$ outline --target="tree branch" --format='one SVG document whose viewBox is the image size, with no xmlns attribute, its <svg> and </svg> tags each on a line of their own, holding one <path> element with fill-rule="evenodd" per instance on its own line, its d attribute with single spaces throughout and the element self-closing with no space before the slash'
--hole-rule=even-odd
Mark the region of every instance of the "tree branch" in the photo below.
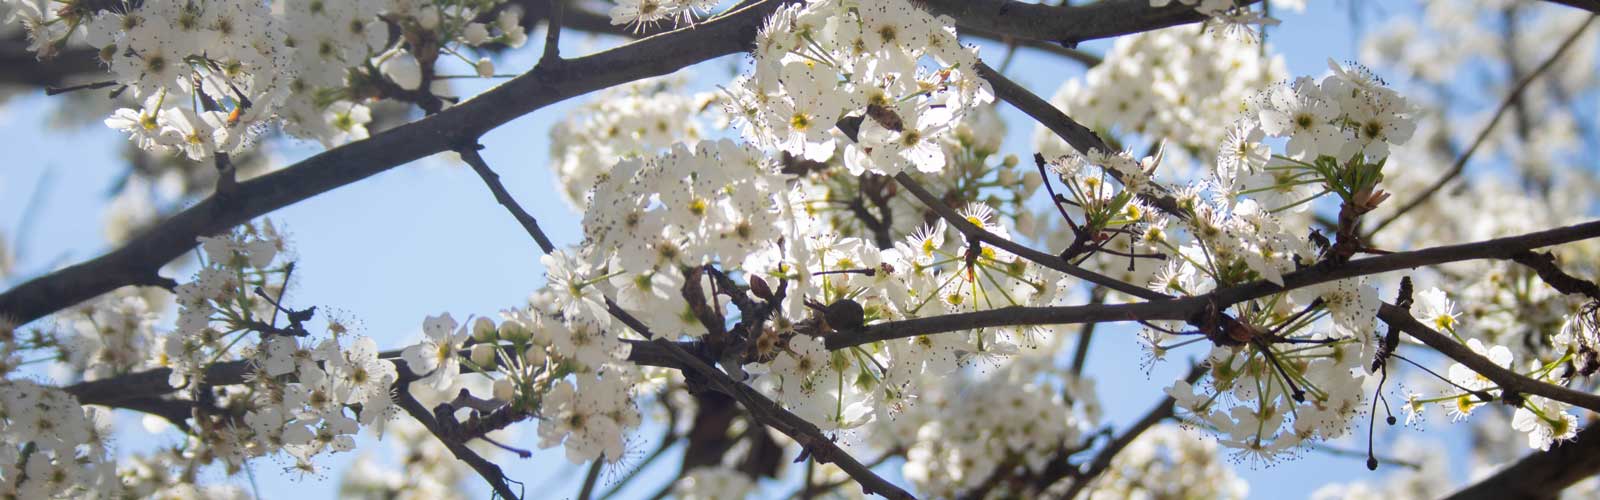
<svg viewBox="0 0 1600 500">
<path fill-rule="evenodd" d="M 1083 41 L 1117 36 L 1202 21 L 1208 17 L 1195 11 L 1193 7 L 1175 3 L 1162 7 L 1151 7 L 1148 0 L 1107 0 L 1074 6 L 1056 6 L 1007 0 L 922 0 L 932 13 L 952 16 L 960 27 L 995 33 L 1002 33 L 1019 38 L 1052 41 L 1070 48 Z M 1258 0 L 1248 0 L 1240 3 L 1248 6 Z"/>
<path fill-rule="evenodd" d="M 511 490 L 508 480 L 499 466 L 477 454 L 463 443 L 448 438 L 430 411 L 412 396 L 409 391 L 410 380 L 396 383 L 397 402 L 409 415 L 420 423 L 443 444 L 448 448 L 455 457 L 465 463 L 486 480 L 498 496 L 507 499 L 517 499 L 522 497 Z"/>
<path fill-rule="evenodd" d="M 1365 239 L 1397 220 L 1406 213 L 1424 203 L 1451 181 L 1462 173 L 1466 164 L 1480 146 L 1485 142 L 1500 120 L 1535 79 L 1550 69 L 1556 61 L 1572 47 L 1580 36 L 1594 21 L 1597 16 L 1592 16 L 1569 35 L 1556 50 L 1533 71 L 1524 76 L 1501 101 L 1488 122 L 1482 127 L 1469 147 L 1457 157 L 1445 174 L 1366 233 Z"/>
<path fill-rule="evenodd" d="M 238 185 L 237 202 L 224 208 L 212 197 L 168 219 L 108 254 L 31 280 L 0 294 L 0 315 L 21 325 L 126 285 L 148 283 L 170 284 L 155 277 L 158 269 L 195 246 L 197 237 L 221 232 L 275 210 L 430 155 L 452 150 L 511 120 L 558 101 L 627 82 L 666 74 L 705 60 L 746 50 L 768 14 L 793 0 L 763 0 L 690 27 L 674 30 L 581 58 L 564 59 L 559 71 L 537 68 L 449 109 L 363 140 L 331 149 L 278 171 Z M 1203 20 L 1188 7 L 1149 8 L 1142 0 L 1115 0 L 1078 7 L 1051 7 L 1039 12 L 1031 4 L 985 0 L 966 5 L 958 0 L 935 0 L 930 3 L 935 12 L 951 14 L 963 25 L 1027 38 L 1061 40 L 1090 40 Z M 597 16 L 575 16 L 568 12 L 562 23 L 576 29 L 603 30 Z M 544 0 L 523 0 L 537 4 L 543 13 Z"/>
<path fill-rule="evenodd" d="M 684 373 L 697 375 L 706 379 L 720 392 L 727 394 L 740 402 L 750 413 L 753 418 L 765 425 L 785 434 L 802 446 L 805 452 L 821 463 L 832 463 L 839 467 L 860 484 L 866 494 L 876 494 L 893 499 L 911 499 L 915 497 L 879 476 L 868 467 L 856 460 L 826 437 L 818 427 L 806 420 L 788 411 L 747 385 L 734 381 L 726 374 L 712 367 L 688 352 L 676 343 L 658 339 L 654 343 L 661 345 L 687 368 Z"/>
<path fill-rule="evenodd" d="M 330 149 L 282 170 L 239 184 L 230 203 L 221 203 L 213 196 L 177 214 L 106 255 L 30 280 L 0 295 L 0 315 L 22 324 L 126 285 L 148 282 L 159 268 L 195 246 L 197 237 L 223 232 L 256 217 L 418 159 L 458 147 L 511 120 L 567 98 L 643 78 L 663 75 L 704 60 L 747 50 L 758 26 L 782 1 L 768 0 L 693 27 L 650 37 L 592 55 L 563 61 L 560 72 L 537 68 L 469 100 L 441 112 L 363 140 Z"/>
<path fill-rule="evenodd" d="M 1553 3 L 1560 4 L 1598 14 L 1600 14 L 1600 0 L 1547 0 Z"/>
<path fill-rule="evenodd" d="M 1448 336 L 1438 332 L 1416 320 L 1407 310 L 1385 302 L 1381 307 L 1378 317 L 1388 324 L 1396 327 L 1444 355 L 1464 365 L 1498 385 L 1502 391 L 1502 398 L 1509 400 L 1524 394 L 1536 395 L 1578 406 L 1600 414 L 1600 395 L 1580 391 L 1530 378 L 1498 365 Z"/>
<path fill-rule="evenodd" d="M 1072 276 L 1137 297 L 1154 300 L 1165 299 L 1166 295 L 1070 264 L 1059 256 L 1037 251 L 978 227 L 965 219 L 906 173 L 902 172 L 894 176 L 897 181 L 953 227 L 970 239 L 976 239 L 1008 251 L 1020 257 Z"/>
<path fill-rule="evenodd" d="M 1559 268 L 1552 253 L 1546 252 L 1542 253 L 1530 251 L 1523 251 L 1511 254 L 1510 259 L 1531 269 L 1544 281 L 1553 288 L 1564 294 L 1580 294 L 1588 297 L 1593 300 L 1600 300 L 1600 286 L 1591 281 L 1581 279 L 1567 273 Z"/>
<path fill-rule="evenodd" d="M 544 253 L 548 254 L 555 251 L 555 247 L 548 237 L 539 226 L 537 221 L 513 199 L 500 180 L 498 175 L 488 166 L 478 151 L 483 146 L 474 144 L 458 150 L 463 160 L 470 165 L 491 191 L 498 202 L 508 210 L 511 214 L 535 240 Z"/>
<path fill-rule="evenodd" d="M 1467 487 L 1447 497 L 1452 500 L 1494 500 L 1510 498 L 1543 499 L 1556 499 L 1562 490 L 1600 472 L 1600 425 L 1592 424 L 1577 434 L 1574 440 L 1554 445 L 1550 450 L 1534 452 Z"/>
<path fill-rule="evenodd" d="M 1074 498 L 1099 476 L 1109 468 L 1113 459 L 1143 433 L 1155 425 L 1175 414 L 1175 398 L 1168 395 L 1142 418 L 1131 427 L 1115 438 L 1096 454 L 1089 464 L 1089 468 L 1076 475 L 1062 498 Z M 1201 364 L 1192 366 L 1185 380 L 1192 384 L 1206 372 L 1205 365 Z M 1039 485 L 1039 491 L 1044 491 L 1059 478 L 1046 478 Z"/>
<path fill-rule="evenodd" d="M 1016 83 L 985 64 L 980 63 L 977 69 L 978 74 L 989 82 L 994 89 L 996 96 L 1009 103 L 1049 129 L 1081 154 L 1087 155 L 1096 150 L 1108 155 L 1118 153 L 1091 130 L 1067 116 L 1044 99 Z M 1153 195 L 1139 192 L 1138 196 L 1164 212 L 1179 218 L 1186 218 L 1185 213 L 1179 209 L 1175 198 L 1168 194 Z M 1114 168 L 1106 171 L 1120 182 L 1124 182 L 1123 174 Z M 1160 191 L 1165 191 L 1164 187 L 1152 183 L 1151 188 Z"/>
</svg>

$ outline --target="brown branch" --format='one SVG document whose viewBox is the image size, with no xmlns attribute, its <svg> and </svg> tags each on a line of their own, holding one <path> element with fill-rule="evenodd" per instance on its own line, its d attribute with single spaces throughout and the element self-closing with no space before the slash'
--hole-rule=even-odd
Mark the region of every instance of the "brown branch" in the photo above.
<svg viewBox="0 0 1600 500">
<path fill-rule="evenodd" d="M 894 175 L 897 181 L 953 227 L 970 239 L 974 239 L 998 247 L 1030 261 L 1075 277 L 1140 298 L 1155 300 L 1169 298 L 1165 295 L 1070 264 L 1059 256 L 1037 251 L 978 227 L 962 217 L 940 199 L 929 192 L 918 182 L 905 172 Z"/>
<path fill-rule="evenodd" d="M 1142 320 L 1184 320 L 1203 310 L 1213 297 L 1222 305 L 1266 296 L 1284 289 L 1298 288 L 1340 279 L 1445 263 L 1479 259 L 1507 259 L 1518 252 L 1592 238 L 1600 237 L 1600 220 L 1577 225 L 1474 243 L 1445 246 L 1353 260 L 1335 269 L 1308 268 L 1285 275 L 1286 288 L 1262 280 L 1196 297 L 1174 298 L 1126 304 L 1004 308 L 894 321 L 869 325 L 858 333 L 829 336 L 826 340 L 829 349 L 836 350 L 884 340 L 986 327 L 1037 324 L 1064 324 Z M 64 388 L 84 403 L 114 406 L 119 401 L 142 397 L 155 397 L 171 393 L 176 389 L 166 384 L 170 369 L 160 368 L 80 383 Z M 632 347 L 628 360 L 641 365 L 682 369 L 683 365 L 665 350 L 649 342 L 629 341 Z M 207 367 L 204 378 L 211 385 L 241 384 L 250 369 L 248 360 L 213 363 Z M 630 315 L 621 317 L 625 323 L 633 322 L 646 337 L 654 336 Z M 387 351 L 379 355 L 386 359 L 399 358 L 399 351 Z M 626 315 L 626 311 L 614 309 L 615 313 Z"/>
<path fill-rule="evenodd" d="M 31 280 L 0 294 L 0 315 L 23 324 L 126 285 L 156 282 L 154 276 L 162 266 L 196 246 L 196 237 L 219 233 L 264 214 L 396 167 L 474 141 L 486 131 L 560 100 L 639 79 L 667 74 L 692 64 L 747 50 L 761 21 L 784 1 L 768 0 L 688 29 L 681 29 L 580 58 L 564 60 L 560 71 L 532 70 L 459 105 L 366 139 L 334 148 L 273 173 L 238 184 L 235 199 L 223 207 L 214 196 L 178 213 L 108 254 Z"/>
<path fill-rule="evenodd" d="M 1457 157 L 1445 174 L 1411 200 L 1406 203 L 1367 232 L 1365 239 L 1397 220 L 1402 216 L 1425 202 L 1463 172 L 1465 165 L 1480 146 L 1484 143 L 1501 119 L 1534 80 L 1551 68 L 1557 60 L 1572 47 L 1580 36 L 1596 20 L 1594 15 L 1587 20 L 1569 35 L 1556 50 L 1533 71 L 1522 77 L 1499 104 L 1488 123 L 1482 127 L 1469 147 Z"/>
<path fill-rule="evenodd" d="M 555 247 L 548 237 L 539 226 L 537 221 L 513 199 L 500 180 L 498 175 L 488 166 L 478 151 L 482 149 L 481 145 L 474 144 L 462 148 L 458 151 L 463 160 L 470 165 L 491 191 L 496 201 L 506 208 L 525 230 L 528 234 L 534 238 L 541 249 L 547 254 L 555 251 Z"/>
<path fill-rule="evenodd" d="M 981 62 L 977 68 L 978 74 L 990 83 L 997 97 L 1009 103 L 1049 129 L 1081 154 L 1087 155 L 1096 150 L 1108 155 L 1118 153 L 1091 130 L 1066 115 L 1045 100 Z M 1147 193 L 1137 193 L 1139 197 L 1164 212 L 1179 218 L 1187 218 L 1186 212 L 1179 209 L 1176 199 L 1169 194 L 1154 195 Z M 1106 169 L 1119 182 L 1124 182 L 1124 174 L 1116 169 Z M 1166 189 L 1152 183 L 1151 188 L 1161 192 Z"/>
<path fill-rule="evenodd" d="M 559 41 L 561 32 L 563 28 L 565 0 L 547 0 L 548 8 L 546 15 L 546 38 L 541 58 L 537 64 L 543 66 L 558 64 L 562 62 L 559 52 Z"/>
<path fill-rule="evenodd" d="M 1540 278 L 1553 288 L 1564 294 L 1580 294 L 1588 297 L 1593 300 L 1600 300 L 1600 287 L 1591 281 L 1575 277 L 1559 268 L 1555 261 L 1554 253 L 1546 252 L 1522 251 L 1511 255 L 1510 259 L 1535 271 Z"/>
<path fill-rule="evenodd" d="M 1534 452 L 1467 487 L 1460 490 L 1447 497 L 1452 500 L 1496 500 L 1510 498 L 1539 499 L 1553 499 L 1558 497 L 1560 492 L 1571 485 L 1600 473 L 1600 425 L 1591 424 L 1579 432 L 1574 440 L 1556 444 L 1550 450 Z"/>
<path fill-rule="evenodd" d="M 1600 14 L 1600 0 L 1546 0 L 1554 3 L 1564 5 L 1598 14 Z"/>
<path fill-rule="evenodd" d="M 1378 317 L 1388 324 L 1396 327 L 1444 355 L 1464 365 L 1493 382 L 1502 389 L 1502 398 L 1513 402 L 1523 394 L 1536 395 L 1585 408 L 1591 411 L 1600 412 L 1600 395 L 1576 390 L 1540 381 L 1517 373 L 1510 369 L 1501 367 L 1485 357 L 1474 352 L 1465 345 L 1444 334 L 1436 331 L 1417 320 L 1407 310 L 1384 302 L 1381 308 Z"/>
<path fill-rule="evenodd" d="M 1073 470 L 1075 478 L 1062 498 L 1074 498 L 1099 476 L 1109 468 L 1113 459 L 1144 432 L 1163 420 L 1174 416 L 1175 408 L 1175 399 L 1168 395 L 1142 418 L 1127 430 L 1115 438 L 1096 454 L 1089 464 L 1089 469 L 1081 471 Z M 1205 365 L 1194 365 L 1190 370 L 1185 380 L 1192 384 L 1206 372 Z M 1036 485 L 1039 491 L 1045 491 L 1062 477 L 1043 477 Z"/>
<path fill-rule="evenodd" d="M 138 284 L 172 284 L 155 274 L 161 267 L 194 247 L 197 237 L 218 233 L 275 210 L 430 155 L 452 150 L 511 120 L 561 100 L 643 78 L 662 75 L 705 60 L 746 50 L 769 13 L 795 0 L 763 0 L 689 27 L 655 35 L 589 56 L 563 60 L 559 71 L 537 68 L 451 108 L 363 140 L 332 149 L 270 174 L 239 184 L 237 204 L 218 210 L 216 199 L 207 199 L 169 218 L 123 246 L 101 257 L 50 273 L 0 293 L 0 315 L 19 323 L 26 323 L 123 286 Z M 1003 14 L 1031 12 L 1026 4 L 1016 4 L 1022 11 L 990 8 L 1013 2 L 982 1 L 964 8 L 955 0 L 932 1 L 935 12 L 954 14 L 960 24 L 1028 38 L 1064 40 L 1089 40 L 1202 20 L 1186 7 L 1150 8 L 1140 0 L 1119 0 L 1044 12 L 1052 19 L 1023 19 Z M 590 31 L 607 30 L 603 17 L 565 12 L 563 26 Z M 545 0 L 522 0 L 529 13 L 544 13 Z M 1032 29 L 1010 29 L 1013 23 L 1036 27 Z"/>
<path fill-rule="evenodd" d="M 1055 6 L 1007 0 L 922 0 L 923 5 L 936 14 L 948 15 L 956 19 L 959 27 L 993 33 L 1003 33 L 1017 38 L 1052 41 L 1070 48 L 1085 40 L 1111 37 L 1202 21 L 1208 18 L 1191 7 L 1175 3 L 1163 7 L 1150 7 L 1148 0 L 1108 0 L 1075 6 Z M 1248 6 L 1256 0 L 1248 0 L 1240 3 Z"/>
<path fill-rule="evenodd" d="M 753 418 L 763 424 L 785 434 L 802 446 L 806 453 L 821 463 L 833 463 L 858 482 L 866 494 L 876 494 L 893 499 L 910 499 L 915 498 L 907 492 L 884 479 L 842 450 L 815 425 L 785 409 L 747 385 L 734 381 L 726 374 L 710 366 L 675 343 L 659 339 L 654 342 L 662 347 L 686 367 L 685 373 L 699 376 L 708 380 L 713 388 L 738 400 L 750 413 Z"/>
<path fill-rule="evenodd" d="M 522 497 L 511 490 L 508 480 L 499 466 L 479 455 L 459 441 L 447 438 L 447 433 L 434 418 L 431 412 L 412 396 L 409 391 L 410 380 L 396 383 L 396 398 L 399 406 L 420 423 L 442 443 L 446 446 L 457 459 L 465 463 L 486 480 L 498 496 L 507 499 L 516 499 Z"/>
</svg>

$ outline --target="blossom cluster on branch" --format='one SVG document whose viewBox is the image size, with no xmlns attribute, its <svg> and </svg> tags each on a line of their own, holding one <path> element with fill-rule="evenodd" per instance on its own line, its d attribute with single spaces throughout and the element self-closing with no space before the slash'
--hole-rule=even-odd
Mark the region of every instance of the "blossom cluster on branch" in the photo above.
<svg viewBox="0 0 1600 500">
<path fill-rule="evenodd" d="M 932 497 L 1246 496 L 1248 488 L 1218 456 L 1257 466 L 1316 452 L 1367 430 L 1367 467 L 1396 462 L 1419 471 L 1394 483 L 1434 488 L 1413 452 L 1380 461 L 1371 436 L 1382 423 L 1419 426 L 1432 407 L 1514 436 L 1517 448 L 1547 451 L 1579 437 L 1582 410 L 1600 412 L 1590 376 L 1600 369 L 1600 287 L 1581 277 L 1595 270 L 1535 249 L 1599 237 L 1595 223 L 1544 212 L 1526 214 L 1559 229 L 1409 253 L 1383 227 L 1438 190 L 1421 190 L 1410 171 L 1437 116 L 1359 64 L 1329 61 L 1326 77 L 1291 76 L 1254 30 L 1274 23 L 1255 2 L 1209 0 L 1132 2 L 1135 12 L 1191 16 L 1206 23 L 1122 37 L 1086 76 L 1063 83 L 1052 106 L 1008 80 L 960 37 L 971 12 L 906 0 L 772 0 L 739 7 L 771 9 L 744 28 L 751 51 L 742 72 L 714 92 L 688 94 L 688 78 L 634 79 L 570 114 L 552 134 L 551 168 L 566 202 L 582 211 L 582 241 L 556 248 L 477 152 L 481 131 L 451 138 L 454 149 L 543 250 L 544 284 L 493 317 L 419 313 L 421 340 L 387 352 L 340 314 L 303 303 L 294 291 L 297 256 L 280 227 L 265 218 L 197 239 L 188 279 L 136 278 L 165 292 L 121 290 L 59 312 L 52 327 L 0 323 L 0 497 L 244 495 L 235 488 L 195 486 L 200 467 L 236 473 L 264 458 L 302 476 L 322 477 L 325 456 L 353 451 L 362 428 L 401 446 L 399 470 L 363 455 L 341 489 L 361 498 L 446 496 L 474 472 L 507 497 L 516 481 L 484 455 L 531 456 L 508 437 L 522 423 L 573 463 L 593 462 L 580 496 L 592 495 L 602 466 L 627 468 L 646 418 L 667 418 L 668 436 L 698 436 L 669 492 L 688 498 L 747 497 L 780 467 L 789 444 L 807 464 L 802 497 L 855 481 L 868 493 L 909 497 L 873 471 L 894 457 L 913 490 Z M 233 156 L 278 131 L 332 148 L 367 138 L 375 103 L 396 100 L 436 116 L 454 103 L 439 59 L 456 57 L 478 77 L 494 77 L 494 64 L 471 49 L 524 44 L 520 6 L 508 1 L 9 0 L 4 4 L 41 59 L 78 45 L 96 49 L 124 106 L 104 121 L 145 150 L 215 164 L 217 213 L 238 207 Z M 1133 323 L 1151 365 L 1185 352 L 1197 365 L 1130 429 L 1104 422 L 1096 372 L 1083 372 L 1095 323 Z M 708 31 L 716 1 L 618 0 L 603 21 L 635 31 L 670 23 Z M 154 453 L 113 460 L 106 407 L 146 412 L 150 428 L 176 428 L 180 442 Z M 1002 100 L 1041 120 L 1031 159 L 1002 154 Z M 76 385 L 40 384 L 29 364 L 59 360 Z M 559 74 L 566 62 L 551 45 L 530 79 Z M 565 3 L 547 5 L 547 43 L 558 42 Z M 1466 259 L 1494 259 L 1487 274 L 1456 269 Z M 1358 483 L 1318 493 L 1360 495 L 1372 488 Z M 1483 237 L 1527 233 L 1501 221 Z M 1060 355 L 1075 330 L 1077 351 L 1068 363 Z M 1497 207 L 1530 203 L 1502 192 Z M 1397 281 L 1381 272 L 1420 267 Z M 869 465 L 851 455 L 882 453 Z"/>
</svg>

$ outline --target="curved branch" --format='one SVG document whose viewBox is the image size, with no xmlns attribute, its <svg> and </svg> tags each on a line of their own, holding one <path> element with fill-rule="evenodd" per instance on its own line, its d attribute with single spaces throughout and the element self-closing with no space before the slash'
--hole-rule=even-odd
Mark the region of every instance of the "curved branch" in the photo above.
<svg viewBox="0 0 1600 500">
<path fill-rule="evenodd" d="M 931 12 L 954 17 L 961 27 L 1028 39 L 1054 41 L 1070 48 L 1083 41 L 1129 34 L 1206 20 L 1206 16 L 1195 11 L 1193 7 L 1175 3 L 1162 7 L 1151 7 L 1148 0 L 1107 0 L 1074 6 L 1058 6 L 1006 0 L 922 0 Z M 1257 0 L 1240 2 L 1248 6 Z"/>
<path fill-rule="evenodd" d="M 1545 451 L 1535 452 L 1501 469 L 1496 473 L 1458 491 L 1447 498 L 1453 500 L 1493 500 L 1509 498 L 1552 499 L 1557 497 L 1562 490 L 1600 472 L 1600 425 L 1591 425 L 1578 433 L 1573 441 L 1560 443 Z"/>
<path fill-rule="evenodd" d="M 126 285 L 171 283 L 156 275 L 159 268 L 195 246 L 198 236 L 215 234 L 275 210 L 421 158 L 454 149 L 511 120 L 558 101 L 627 82 L 666 74 L 705 60 L 746 50 L 766 16 L 791 0 L 763 0 L 696 25 L 644 38 L 632 43 L 581 58 L 565 59 L 557 67 L 538 67 L 487 92 L 441 112 L 354 143 L 331 149 L 271 174 L 239 184 L 235 199 L 226 205 L 211 197 L 168 219 L 123 246 L 101 257 L 50 273 L 0 294 L 0 315 L 20 325 Z M 1187 7 L 1150 8 L 1141 0 L 1114 0 L 1081 7 L 1052 7 L 1035 13 L 1031 4 L 992 0 L 976 1 L 968 5 L 956 0 L 934 0 L 928 4 L 938 13 L 952 14 L 961 25 L 1026 38 L 1061 40 L 1090 40 L 1198 21 L 1204 18 Z M 563 25 L 577 29 L 604 29 L 592 20 L 567 11 Z"/>
<path fill-rule="evenodd" d="M 905 172 L 895 174 L 896 181 L 909 190 L 916 197 L 966 237 L 996 246 L 1020 257 L 1066 274 L 1137 297 L 1154 300 L 1168 298 L 1166 295 L 1073 265 L 1060 257 L 1037 251 L 978 227 L 959 215 L 950 207 L 927 190 Z"/>
<path fill-rule="evenodd" d="M 784 1 L 768 0 L 699 25 L 647 38 L 589 56 L 565 60 L 560 65 L 539 67 L 452 108 L 366 139 L 331 149 L 271 174 L 240 183 L 225 204 L 213 196 L 177 214 L 108 254 L 29 281 L 0 294 L 0 315 L 20 325 L 126 285 L 152 283 L 159 268 L 195 246 L 197 237 L 222 232 L 259 216 L 415 160 L 458 147 L 511 120 L 567 98 L 635 80 L 662 75 L 705 60 L 746 50 L 753 40 L 757 26 Z"/>
<path fill-rule="evenodd" d="M 1445 174 L 1364 234 L 1369 237 L 1397 220 L 1411 210 L 1423 204 L 1450 182 L 1462 173 L 1467 162 L 1486 141 L 1501 119 L 1534 80 L 1547 71 L 1573 46 L 1580 36 L 1595 20 L 1596 16 L 1591 15 L 1588 19 L 1569 35 L 1556 50 L 1537 67 L 1521 79 L 1502 100 L 1488 122 L 1481 128 L 1468 149 L 1457 157 Z"/>
<path fill-rule="evenodd" d="M 1593 13 L 1600 14 L 1600 0 L 1546 0 L 1554 3 L 1564 5 Z"/>
<path fill-rule="evenodd" d="M 1115 438 L 1104 448 L 1098 452 L 1089 464 L 1089 468 L 1075 478 L 1062 498 L 1074 498 L 1100 475 L 1110 468 L 1113 459 L 1144 432 L 1162 421 L 1175 415 L 1175 398 L 1168 395 L 1142 418 L 1131 427 Z M 1204 364 L 1197 364 L 1191 368 L 1185 380 L 1191 384 L 1197 381 L 1208 370 Z M 1054 481 L 1042 482 L 1040 491 L 1047 489 Z"/>
<path fill-rule="evenodd" d="M 1069 117 L 1044 99 L 1009 79 L 985 64 L 980 63 L 977 69 L 978 74 L 990 83 L 997 97 L 1009 103 L 1049 129 L 1076 150 L 1085 155 L 1096 149 L 1106 154 L 1113 154 L 1118 152 L 1109 146 L 1092 130 Z M 1169 194 L 1153 195 L 1139 192 L 1140 197 L 1162 211 L 1179 218 L 1186 218 L 1185 212 L 1179 209 L 1176 199 Z M 1124 181 L 1122 172 L 1108 168 L 1109 173 L 1120 182 Z M 1152 188 L 1162 192 L 1166 188 L 1152 184 Z"/>
<path fill-rule="evenodd" d="M 1475 259 L 1508 258 L 1522 251 L 1592 238 L 1600 237 L 1600 220 L 1572 226 L 1467 244 L 1445 246 L 1353 260 L 1331 270 L 1313 267 L 1285 275 L 1285 288 L 1269 282 L 1260 281 L 1216 291 L 1207 295 L 1122 304 L 1036 307 L 1013 307 L 901 320 L 869 325 L 858 333 L 828 336 L 827 347 L 836 350 L 884 340 L 986 327 L 1037 324 L 1065 324 L 1146 320 L 1184 320 L 1202 310 L 1214 298 L 1218 303 L 1227 304 L 1263 297 L 1284 289 L 1298 288 L 1339 279 L 1431 265 Z M 65 389 L 84 403 L 116 406 L 117 402 L 135 398 L 161 396 L 177 390 L 166 384 L 170 369 L 160 368 L 67 386 Z M 682 369 L 684 365 L 666 351 L 650 342 L 628 341 L 632 347 L 628 360 L 638 364 Z M 248 360 L 214 363 L 206 368 L 205 380 L 212 385 L 241 384 L 250 368 Z M 387 359 L 399 358 L 399 351 L 387 351 L 379 355 Z"/>
</svg>

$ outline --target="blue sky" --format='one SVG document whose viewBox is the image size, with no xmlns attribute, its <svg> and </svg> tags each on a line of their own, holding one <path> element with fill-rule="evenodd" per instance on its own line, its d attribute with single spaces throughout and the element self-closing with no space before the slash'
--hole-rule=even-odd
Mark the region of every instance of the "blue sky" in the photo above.
<svg viewBox="0 0 1600 500">
<path fill-rule="evenodd" d="M 299 258 L 292 302 L 334 308 L 355 319 L 385 348 L 402 346 L 416 339 L 423 316 L 448 311 L 458 319 L 518 304 L 543 281 L 538 250 L 514 220 L 497 205 L 471 169 L 432 159 L 404 166 L 286 208 L 270 216 L 289 231 Z M 124 168 L 117 153 L 123 138 L 95 122 L 78 129 L 44 129 L 42 125 L 57 110 L 50 97 L 18 97 L 0 107 L 0 144 L 7 146 L 8 165 L 0 170 L 0 233 L 24 240 L 15 272 L 26 275 L 91 258 L 107 249 L 101 229 L 107 191 Z M 485 159 L 499 172 L 509 189 L 559 244 L 578 241 L 580 216 L 557 197 L 548 165 L 548 132 L 581 98 L 551 106 L 509 123 L 483 137 Z M 1178 376 L 1181 361 L 1169 362 L 1150 373 L 1110 368 L 1139 366 L 1141 352 L 1126 328 L 1101 328 L 1088 369 L 1097 374 L 1108 421 L 1125 424 L 1137 418 L 1161 396 L 1160 389 Z M 1355 59 L 1346 2 L 1315 2 L 1308 14 L 1283 14 L 1284 24 L 1270 32 L 1270 43 L 1287 58 L 1291 75 L 1323 75 L 1327 59 Z M 1311 453 L 1304 458 L 1256 471 L 1240 466 L 1256 498 L 1300 497 L 1327 481 L 1372 478 L 1359 460 Z M 573 494 L 585 467 L 570 465 L 557 449 L 539 453 L 531 460 L 501 459 L 513 476 L 536 488 Z M 1012 64 L 1010 77 L 1047 98 L 1064 80 L 1081 74 L 1081 66 L 1025 49 Z M 254 466 L 261 493 L 267 498 L 333 496 L 339 467 L 324 481 L 296 481 L 278 471 L 280 465 L 261 459 Z M 1005 151 L 1030 156 L 1032 124 L 1014 110 L 1001 106 L 1009 127 Z M 671 456 L 640 479 L 626 497 L 650 494 L 678 469 Z M 716 82 L 726 77 L 734 59 L 725 58 L 695 68 L 698 82 Z M 501 73 L 531 68 L 537 47 L 529 46 L 498 63 Z M 43 175 L 48 177 L 28 232 L 18 235 L 24 209 Z M 597 47 L 584 36 L 564 36 L 563 54 L 585 53 Z M 279 147 L 285 161 L 303 157 L 320 148 L 313 143 Z M 649 425 L 635 434 L 639 449 L 650 450 L 661 431 Z M 536 448 L 532 423 L 523 425 L 520 446 Z M 121 443 L 132 448 L 152 442 L 152 438 L 128 435 Z M 996 59 L 1001 47 L 987 46 L 982 54 Z M 1107 44 L 1098 41 L 1083 48 L 1100 53 Z M 484 83 L 458 80 L 463 88 L 484 87 Z M 388 444 L 363 443 L 384 454 Z M 475 477 L 471 486 L 485 492 Z M 126 432 L 142 433 L 132 424 Z"/>
</svg>

